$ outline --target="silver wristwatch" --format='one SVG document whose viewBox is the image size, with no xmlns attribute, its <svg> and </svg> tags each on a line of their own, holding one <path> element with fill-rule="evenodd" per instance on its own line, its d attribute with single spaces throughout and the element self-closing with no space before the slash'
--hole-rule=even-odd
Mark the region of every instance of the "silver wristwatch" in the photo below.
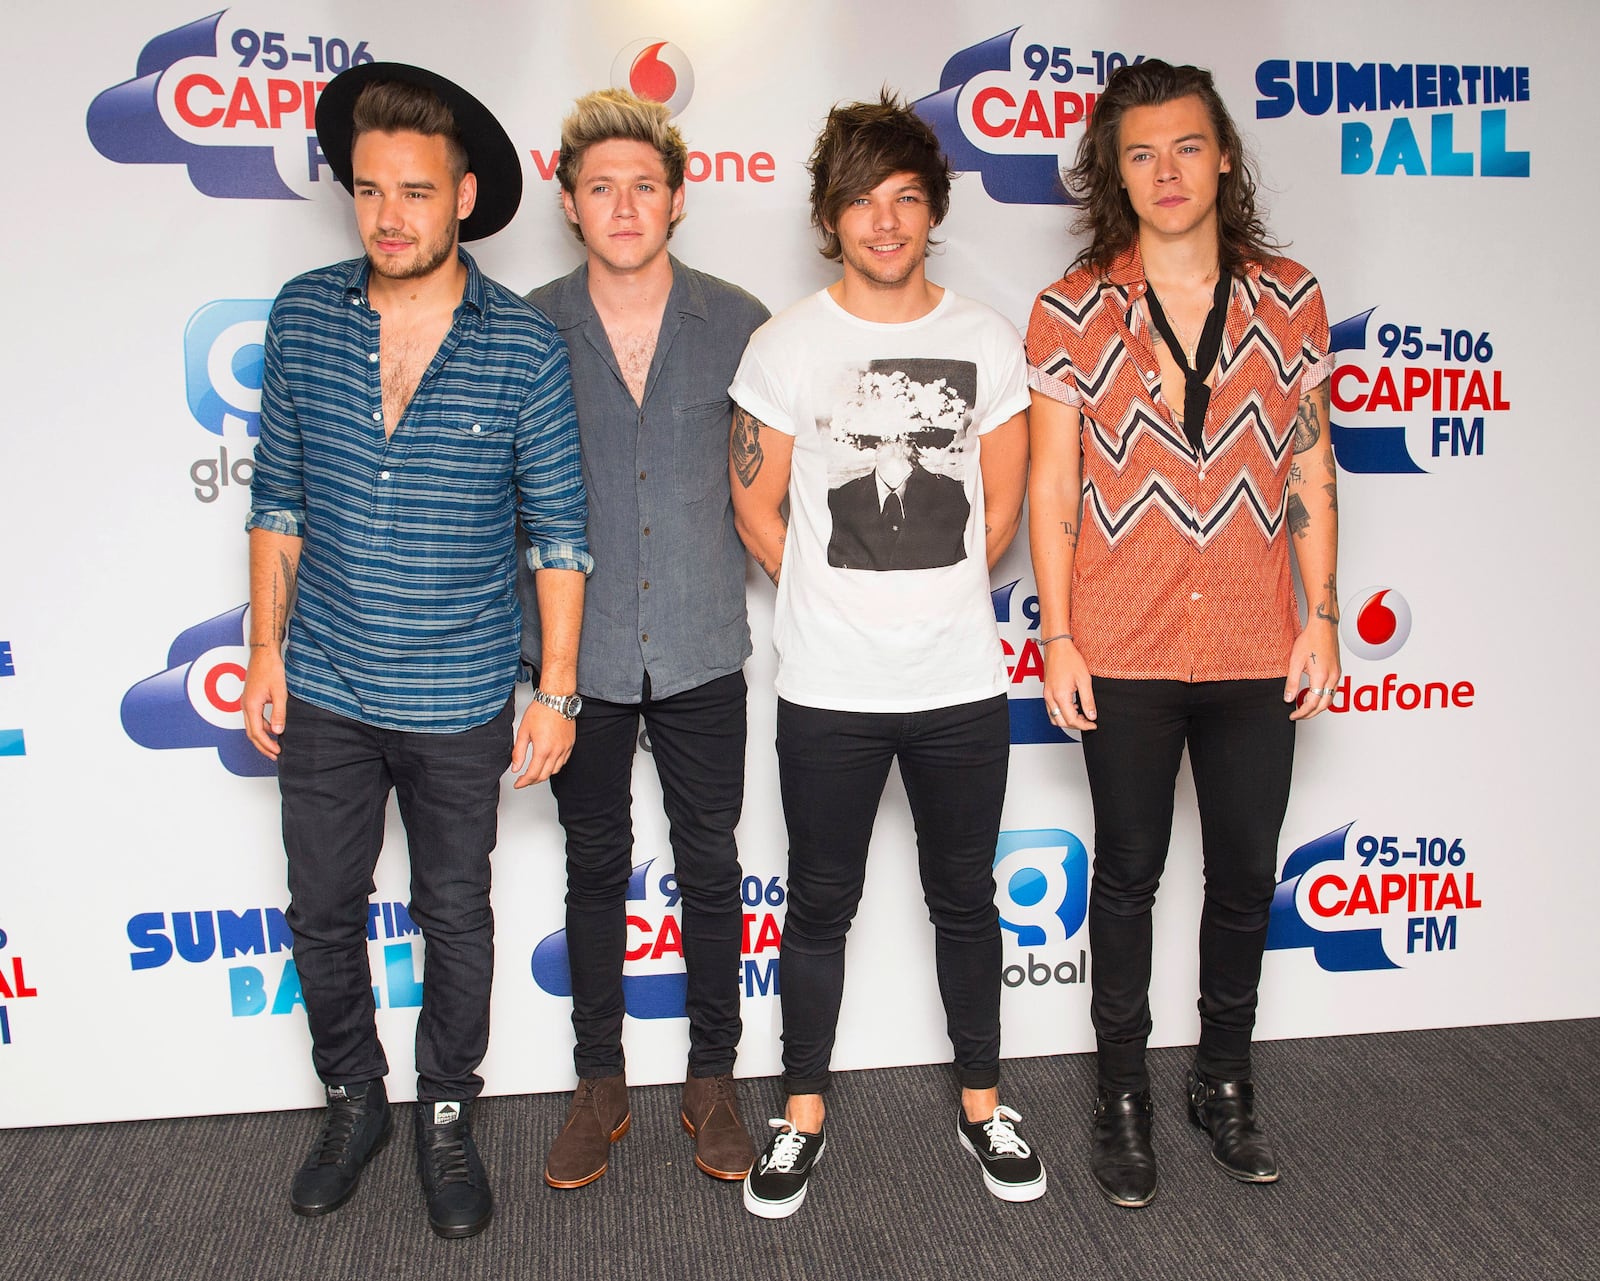
<svg viewBox="0 0 1600 1281">
<path fill-rule="evenodd" d="M 576 693 L 563 696 L 547 693 L 537 688 L 532 692 L 532 699 L 556 712 L 567 720 L 575 720 L 582 709 L 582 698 Z"/>
</svg>

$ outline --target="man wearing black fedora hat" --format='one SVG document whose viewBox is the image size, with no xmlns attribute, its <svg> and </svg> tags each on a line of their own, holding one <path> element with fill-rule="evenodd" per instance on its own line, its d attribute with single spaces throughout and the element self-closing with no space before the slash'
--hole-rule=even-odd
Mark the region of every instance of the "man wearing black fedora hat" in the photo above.
<svg viewBox="0 0 1600 1281">
<path fill-rule="evenodd" d="M 416 1031 L 418 1165 L 432 1228 L 443 1237 L 468 1237 L 488 1226 L 494 1203 L 469 1125 L 487 1042 L 493 954 L 490 872 L 501 774 L 512 764 L 519 787 L 548 779 L 571 753 L 584 577 L 592 566 L 566 347 L 546 318 L 480 272 L 459 242 L 493 235 L 516 214 L 522 187 L 519 155 L 491 112 L 458 86 L 421 68 L 376 62 L 338 75 L 323 92 L 316 112 L 318 142 L 336 179 L 353 194 L 364 256 L 300 276 L 281 290 L 268 321 L 262 411 L 250 516 L 251 658 L 243 698 L 247 735 L 278 766 L 295 959 L 327 1105 L 322 1133 L 291 1184 L 291 1208 L 309 1217 L 343 1205 L 392 1129 L 367 954 L 368 909 L 389 791 L 395 791 L 409 844 L 412 917 L 426 941 L 426 977 Z M 515 527 L 523 526 L 545 626 L 540 688 L 513 736 L 513 688 L 519 665 Z"/>
</svg>

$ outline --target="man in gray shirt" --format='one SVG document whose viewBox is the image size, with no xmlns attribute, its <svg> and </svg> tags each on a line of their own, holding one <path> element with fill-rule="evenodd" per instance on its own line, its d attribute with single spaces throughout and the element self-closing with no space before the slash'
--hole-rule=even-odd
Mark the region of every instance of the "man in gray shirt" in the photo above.
<svg viewBox="0 0 1600 1281">
<path fill-rule="evenodd" d="M 565 213 L 587 251 L 584 265 L 526 296 L 555 323 L 569 349 L 589 504 L 588 542 L 596 564 L 588 585 L 579 657 L 576 745 L 552 786 L 566 838 L 568 886 L 566 920 L 578 1084 L 565 1125 L 548 1153 L 544 1180 L 554 1188 L 582 1187 L 607 1172 L 610 1147 L 631 1125 L 621 1044 L 627 888 L 632 868 L 631 774 L 641 715 L 664 794 L 681 904 L 690 1048 L 681 1114 L 700 1169 L 717 1179 L 742 1180 L 755 1152 L 740 1117 L 732 1072 L 741 1031 L 738 982 L 743 910 L 734 832 L 743 801 L 747 693 L 741 666 L 751 651 L 744 592 L 744 551 L 733 525 L 727 456 L 732 407 L 727 390 L 750 334 L 769 317 L 766 308 L 739 288 L 686 267 L 667 253 L 667 240 L 683 215 L 686 148 L 665 107 L 618 89 L 581 97 L 563 124 L 559 176 Z M 541 651 L 537 603 L 523 574 L 524 657 L 535 668 Z"/>
</svg>

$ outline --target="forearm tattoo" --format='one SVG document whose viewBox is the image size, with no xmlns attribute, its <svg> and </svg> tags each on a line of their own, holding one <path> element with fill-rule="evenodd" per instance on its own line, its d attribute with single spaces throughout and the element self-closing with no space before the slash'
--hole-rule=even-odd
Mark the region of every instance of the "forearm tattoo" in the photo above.
<svg viewBox="0 0 1600 1281">
<path fill-rule="evenodd" d="M 296 566 L 288 555 L 280 552 L 279 574 L 273 579 L 271 604 L 271 624 L 273 638 L 280 643 L 286 637 L 287 621 L 294 592 Z"/>
<path fill-rule="evenodd" d="M 734 470 L 742 486 L 747 489 L 754 483 L 761 469 L 764 459 L 759 436 L 761 423 L 741 407 L 735 406 L 730 445 L 730 456 Z"/>
<path fill-rule="evenodd" d="M 1294 537 L 1304 537 L 1310 524 L 1310 517 L 1304 503 L 1298 494 L 1291 493 L 1287 498 L 1286 515 L 1289 531 Z"/>
<path fill-rule="evenodd" d="M 1076 528 L 1072 522 L 1068 521 L 1060 521 L 1068 546 L 1075 549 L 1078 545 L 1078 534 Z"/>
<path fill-rule="evenodd" d="M 1336 624 L 1341 620 L 1337 604 L 1336 576 L 1330 573 L 1324 585 L 1324 598 L 1316 605 L 1315 614 L 1318 619 Z"/>
<path fill-rule="evenodd" d="M 1318 407 L 1312 396 L 1308 394 L 1300 400 L 1295 422 L 1292 448 L 1295 454 L 1300 454 L 1316 445 L 1321 438 L 1322 432 Z"/>
</svg>

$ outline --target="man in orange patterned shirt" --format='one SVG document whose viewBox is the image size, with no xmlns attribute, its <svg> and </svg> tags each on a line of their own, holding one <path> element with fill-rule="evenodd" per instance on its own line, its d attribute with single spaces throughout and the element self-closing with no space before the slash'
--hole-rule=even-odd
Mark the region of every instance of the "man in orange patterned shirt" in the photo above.
<svg viewBox="0 0 1600 1281">
<path fill-rule="evenodd" d="M 1151 913 L 1170 838 L 1176 773 L 1187 745 L 1199 804 L 1206 891 L 1200 929 L 1200 1037 L 1187 1085 L 1189 1115 L 1210 1134 L 1212 1157 L 1229 1176 L 1258 1184 L 1278 1179 L 1276 1158 L 1255 1120 L 1250 1046 L 1297 723 L 1323 712 L 1338 684 L 1336 466 L 1326 430 L 1330 361 L 1326 316 L 1317 280 L 1301 265 L 1279 256 L 1254 206 L 1254 175 L 1208 71 L 1151 60 L 1116 72 L 1099 100 L 1068 179 L 1091 239 L 1064 278 L 1039 295 L 1028 329 L 1031 424 L 1030 541 L 1040 600 L 1046 705 L 1054 724 L 1081 732 L 1095 819 L 1095 858 L 1089 912 L 1098 1083 L 1091 1165 L 1099 1189 L 1118 1206 L 1145 1206 L 1157 1192 L 1145 1051 L 1150 1021 Z M 1289 571 L 1292 551 L 1309 599 L 1303 626 Z"/>
</svg>

